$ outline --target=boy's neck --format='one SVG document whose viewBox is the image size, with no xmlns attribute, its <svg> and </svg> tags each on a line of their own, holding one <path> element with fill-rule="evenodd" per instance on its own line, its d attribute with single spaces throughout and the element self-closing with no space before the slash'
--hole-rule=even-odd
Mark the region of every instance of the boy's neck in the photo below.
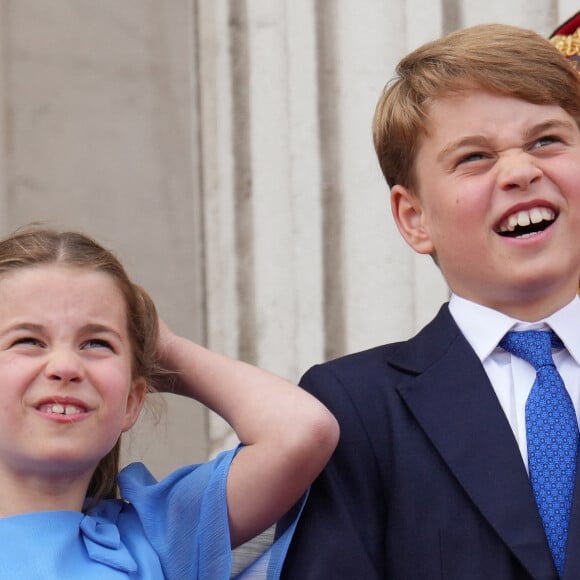
<svg viewBox="0 0 580 580">
<path fill-rule="evenodd" d="M 548 299 L 532 301 L 527 301 L 523 300 L 518 302 L 499 302 L 491 304 L 460 293 L 455 293 L 465 299 L 485 307 L 490 308 L 515 319 L 525 322 L 534 323 L 545 319 L 569 304 L 576 296 L 576 294 L 566 295 L 558 299 L 551 297 Z"/>
</svg>

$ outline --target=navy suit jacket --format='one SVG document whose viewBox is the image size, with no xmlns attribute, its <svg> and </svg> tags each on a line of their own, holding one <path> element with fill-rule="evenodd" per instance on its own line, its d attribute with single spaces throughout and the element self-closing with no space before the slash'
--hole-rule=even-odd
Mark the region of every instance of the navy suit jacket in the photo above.
<svg viewBox="0 0 580 580">
<path fill-rule="evenodd" d="M 282 576 L 283 580 L 530 580 L 558 580 L 520 451 L 483 367 L 444 305 L 435 320 L 409 341 L 379 347 L 313 367 L 304 375 L 301 384 L 329 407 L 341 425 L 341 436 L 337 450 L 315 483 L 290 548 Z M 580 580 L 580 484 L 577 480 L 569 534 L 565 580 Z"/>
</svg>

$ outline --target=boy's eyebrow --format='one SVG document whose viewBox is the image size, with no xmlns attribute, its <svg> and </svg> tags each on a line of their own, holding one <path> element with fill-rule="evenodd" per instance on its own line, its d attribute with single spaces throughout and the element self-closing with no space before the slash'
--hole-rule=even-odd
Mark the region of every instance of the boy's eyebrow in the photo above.
<svg viewBox="0 0 580 580">
<path fill-rule="evenodd" d="M 559 129 L 574 129 L 575 125 L 573 122 L 567 120 L 557 119 L 550 119 L 545 121 L 531 127 L 531 128 L 524 132 L 524 136 L 526 140 L 530 139 L 541 133 L 552 130 Z"/>
<path fill-rule="evenodd" d="M 489 146 L 489 138 L 482 135 L 469 135 L 447 144 L 437 155 L 437 161 L 441 161 L 458 149 L 465 147 L 484 147 Z M 539 123 L 525 130 L 523 136 L 525 142 L 538 135 L 547 131 L 561 129 L 573 129 L 577 126 L 571 121 L 559 119 L 550 119 Z"/>
<path fill-rule="evenodd" d="M 446 145 L 438 154 L 436 160 L 440 162 L 457 150 L 463 147 L 484 147 L 489 145 L 489 138 L 479 135 L 471 135 L 469 136 L 463 137 Z"/>
</svg>

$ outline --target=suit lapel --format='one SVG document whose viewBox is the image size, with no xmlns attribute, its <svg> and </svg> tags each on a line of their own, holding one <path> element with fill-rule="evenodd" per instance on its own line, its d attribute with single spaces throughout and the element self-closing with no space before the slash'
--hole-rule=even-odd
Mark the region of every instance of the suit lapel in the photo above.
<svg viewBox="0 0 580 580">
<path fill-rule="evenodd" d="M 580 455 L 577 462 L 575 490 L 570 519 L 570 525 L 569 527 L 564 575 L 564 580 L 577 580 L 580 576 L 580 551 L 578 548 L 580 545 Z"/>
<path fill-rule="evenodd" d="M 420 425 L 475 505 L 534 578 L 555 578 L 555 571 L 526 471 L 510 427 L 480 362 L 452 319 L 446 307 L 443 307 L 437 318 L 414 339 L 402 345 L 389 363 L 408 373 L 408 378 L 398 386 L 399 392 Z"/>
</svg>

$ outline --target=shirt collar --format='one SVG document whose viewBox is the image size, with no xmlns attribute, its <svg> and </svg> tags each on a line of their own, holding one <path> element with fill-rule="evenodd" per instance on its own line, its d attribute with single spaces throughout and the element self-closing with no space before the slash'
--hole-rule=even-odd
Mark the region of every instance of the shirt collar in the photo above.
<svg viewBox="0 0 580 580">
<path fill-rule="evenodd" d="M 562 341 L 566 349 L 574 359 L 576 363 L 580 365 L 580 299 L 576 296 L 573 301 L 547 318 L 546 322 L 558 336 Z"/>
<path fill-rule="evenodd" d="M 481 361 L 483 361 L 491 354 L 505 334 L 511 329 L 524 330 L 550 328 L 557 334 L 572 357 L 580 366 L 580 300 L 577 296 L 568 304 L 556 312 L 542 320 L 534 323 L 524 322 L 506 315 L 498 311 L 473 302 L 453 294 L 449 303 L 449 309 L 453 318 Z"/>
</svg>

